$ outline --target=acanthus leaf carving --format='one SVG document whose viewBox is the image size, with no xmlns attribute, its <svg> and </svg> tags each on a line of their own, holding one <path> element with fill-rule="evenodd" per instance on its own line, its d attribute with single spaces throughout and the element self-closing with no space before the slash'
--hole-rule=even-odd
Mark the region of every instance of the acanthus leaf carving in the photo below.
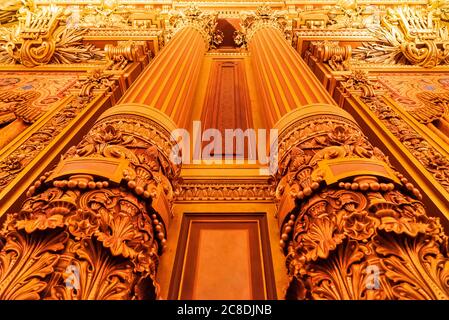
<svg viewBox="0 0 449 320">
<path fill-rule="evenodd" d="M 286 262 L 291 282 L 286 297 L 298 299 L 449 299 L 447 240 L 438 218 L 429 217 L 420 199 L 422 194 L 404 176 L 390 167 L 388 160 L 381 151 L 371 145 L 358 127 L 347 116 L 337 115 L 334 111 L 324 117 L 311 116 L 296 120 L 282 131 L 279 139 L 280 163 L 277 197 L 292 197 L 296 205 L 292 211 L 283 215 L 280 244 L 287 256 Z M 369 163 L 380 168 L 371 172 L 363 166 Z M 370 85 L 362 81 L 361 85 Z M 338 176 L 333 174 L 338 170 Z M 368 95 L 367 99 L 374 99 Z"/>
<path fill-rule="evenodd" d="M 57 252 L 62 250 L 68 237 L 67 233 L 35 233 L 31 234 L 21 231 L 8 233 L 5 237 L 5 243 L 0 254 L 0 298 L 3 300 L 35 300 L 40 299 L 40 293 L 44 290 L 47 285 L 45 278 L 54 272 L 54 267 L 59 258 Z"/>
</svg>

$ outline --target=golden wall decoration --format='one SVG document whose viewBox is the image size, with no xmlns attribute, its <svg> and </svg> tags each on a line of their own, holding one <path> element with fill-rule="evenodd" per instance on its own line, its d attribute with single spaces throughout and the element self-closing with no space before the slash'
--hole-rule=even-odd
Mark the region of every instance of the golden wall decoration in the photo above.
<svg viewBox="0 0 449 320">
<path fill-rule="evenodd" d="M 19 22 L 18 26 L 3 30 L 0 34 L 0 63 L 9 64 L 20 63 L 28 67 L 33 67 L 50 63 L 57 63 L 62 64 L 84 62 L 101 59 L 104 55 L 99 49 L 90 44 L 83 44 L 82 37 L 87 31 L 75 28 L 67 28 L 60 22 L 66 20 L 71 13 L 64 11 L 58 7 L 44 7 L 34 12 L 24 7 L 19 11 Z"/>
<path fill-rule="evenodd" d="M 328 29 L 332 30 L 347 29 L 359 29 L 370 28 L 379 25 L 380 21 L 381 10 L 378 6 L 370 5 L 361 5 L 355 0 L 338 0 L 335 5 L 319 8 L 313 8 L 298 9 L 298 17 L 294 19 L 295 27 L 313 29 Z"/>
<path fill-rule="evenodd" d="M 202 218 L 218 217 L 216 227 L 226 235 L 226 216 L 249 215 L 265 210 L 247 242 L 264 255 L 244 261 L 251 283 L 264 282 L 273 287 L 264 289 L 283 299 L 449 299 L 449 263 L 448 222 L 443 209 L 449 196 L 449 164 L 443 139 L 428 127 L 447 117 L 449 96 L 441 91 L 416 92 L 416 98 L 424 105 L 400 107 L 399 96 L 388 96 L 385 84 L 373 75 L 408 73 L 410 77 L 431 73 L 433 81 L 447 72 L 449 57 L 449 2 L 412 0 L 405 7 L 392 0 L 373 5 L 367 0 L 314 1 L 293 3 L 271 2 L 272 7 L 255 1 L 188 3 L 184 1 L 159 2 L 102 0 L 94 3 L 78 0 L 36 0 L 18 8 L 14 2 L 0 10 L 0 53 L 1 72 L 54 72 L 55 78 L 62 72 L 79 72 L 79 80 L 57 108 L 40 118 L 29 106 L 34 93 L 18 91 L 0 92 L 0 125 L 7 125 L 19 115 L 34 125 L 7 146 L 0 159 L 0 299 L 41 299 L 62 300 L 161 299 L 181 296 L 175 291 L 199 288 L 198 275 L 206 282 L 221 280 L 206 260 L 204 274 L 183 272 L 185 261 L 201 261 L 187 249 L 192 246 L 227 260 L 226 250 L 214 250 L 214 241 L 202 242 L 205 237 L 181 238 L 187 231 L 184 218 L 200 213 Z M 244 166 L 226 163 L 179 165 L 171 161 L 176 143 L 172 131 L 184 127 L 192 135 L 190 124 L 193 119 L 209 119 L 223 130 L 241 125 L 278 129 L 279 170 L 271 176 L 263 166 L 245 160 Z M 239 89 L 254 117 L 235 112 L 228 118 L 230 104 L 242 105 Z M 233 86 L 222 86 L 213 68 L 219 63 L 228 70 L 221 80 L 234 81 Z M 191 281 L 188 286 L 177 285 L 176 278 Z M 234 44 L 223 37 L 234 34 Z M 223 237 L 224 249 L 232 242 Z M 352 116 L 336 104 L 351 110 Z M 391 163 L 401 165 L 401 173 Z M 240 263 L 235 258 L 223 262 Z"/>
<path fill-rule="evenodd" d="M 399 140 L 418 160 L 447 191 L 449 191 L 449 163 L 448 159 L 429 143 L 396 112 L 391 108 L 382 96 L 376 96 L 375 90 L 380 88 L 382 85 L 373 80 L 369 80 L 366 73 L 356 71 L 355 75 L 350 76 L 341 84 L 347 89 L 351 89 L 362 90 L 361 98 L 366 105 L 387 127 Z"/>
<path fill-rule="evenodd" d="M 0 5 L 0 25 L 1 25 L 17 21 L 17 15 L 16 17 L 17 12 L 21 7 L 22 3 L 18 0 L 5 0 L 7 1 L 3 1 Z"/>
<path fill-rule="evenodd" d="M 78 95 L 53 116 L 52 119 L 39 130 L 35 132 L 15 150 L 0 161 L 0 191 L 7 187 L 10 182 L 31 162 L 33 158 L 61 132 L 71 120 L 77 116 L 95 97 L 93 89 L 102 89 L 108 91 L 114 89 L 115 83 L 107 79 L 112 75 L 102 75 L 94 72 L 92 75 L 81 81 L 76 84 L 75 89 Z"/>
<path fill-rule="evenodd" d="M 365 60 L 369 62 L 393 64 L 410 64 L 430 68 L 442 64 L 448 64 L 449 60 L 449 48 L 448 25 L 444 23 L 440 17 L 442 12 L 434 10 L 420 10 L 407 7 L 400 7 L 387 10 L 387 14 L 382 19 L 382 27 L 373 30 L 379 42 L 369 43 L 365 43 L 355 51 L 354 57 L 361 60 Z"/>
</svg>

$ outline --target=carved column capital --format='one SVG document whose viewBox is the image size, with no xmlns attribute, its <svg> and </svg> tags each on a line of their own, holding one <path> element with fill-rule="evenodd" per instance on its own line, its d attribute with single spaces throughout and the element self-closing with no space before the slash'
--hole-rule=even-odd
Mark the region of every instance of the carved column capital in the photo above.
<svg viewBox="0 0 449 320">
<path fill-rule="evenodd" d="M 245 46 L 250 43 L 255 33 L 259 30 L 265 28 L 274 28 L 280 31 L 285 36 L 287 40 L 291 41 L 292 28 L 290 19 L 287 16 L 287 12 L 283 11 L 275 11 L 266 5 L 262 5 L 252 12 L 245 12 L 241 14 L 242 25 L 242 31 L 238 31 L 234 36 L 234 39 L 237 45 Z"/>
<path fill-rule="evenodd" d="M 198 31 L 204 39 L 206 45 L 206 49 L 212 49 L 222 43 L 223 39 L 223 35 L 221 31 L 219 32 L 216 30 L 218 13 L 212 11 L 208 12 L 200 10 L 197 6 L 193 4 L 189 7 L 182 11 L 172 11 L 169 20 L 173 28 L 170 32 L 170 39 L 180 30 L 186 27 L 190 27 Z"/>
</svg>

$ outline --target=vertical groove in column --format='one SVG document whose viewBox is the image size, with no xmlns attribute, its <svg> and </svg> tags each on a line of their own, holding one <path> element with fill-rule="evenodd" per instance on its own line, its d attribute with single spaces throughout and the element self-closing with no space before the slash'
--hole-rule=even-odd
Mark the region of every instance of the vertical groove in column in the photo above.
<svg viewBox="0 0 449 320">
<path fill-rule="evenodd" d="M 121 100 L 120 104 L 134 103 L 147 105 L 160 110 L 166 114 L 180 126 L 185 124 L 185 116 L 189 113 L 189 109 L 192 103 L 194 91 L 199 77 L 202 59 L 206 51 L 206 47 L 204 39 L 198 30 L 188 26 L 176 34 L 170 42 L 159 54 L 136 81 L 134 85 L 130 88 Z"/>
<path fill-rule="evenodd" d="M 266 27 L 258 30 L 253 36 L 250 42 L 249 49 L 251 53 L 254 69 L 259 82 L 260 92 L 267 92 L 262 95 L 262 101 L 264 108 L 270 119 L 269 125 L 272 125 L 284 115 L 294 109 L 304 106 L 314 104 L 330 104 L 335 105 L 335 103 L 329 94 L 304 62 L 300 56 L 285 40 L 280 32 L 273 27 Z"/>
</svg>

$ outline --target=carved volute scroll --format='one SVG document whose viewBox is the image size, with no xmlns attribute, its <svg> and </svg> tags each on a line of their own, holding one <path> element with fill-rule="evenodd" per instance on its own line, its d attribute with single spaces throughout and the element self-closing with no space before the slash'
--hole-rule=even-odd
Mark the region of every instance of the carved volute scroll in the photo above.
<svg viewBox="0 0 449 320">
<path fill-rule="evenodd" d="M 279 143 L 280 177 L 276 193 L 280 201 L 279 221 L 281 229 L 281 245 L 286 255 L 286 264 L 291 281 L 286 297 L 292 299 L 449 299 L 449 286 L 446 280 L 449 274 L 448 242 L 438 219 L 429 216 L 420 200 L 422 195 L 404 176 L 390 167 L 387 157 L 377 148 L 372 146 L 349 114 L 335 106 L 325 105 L 313 105 L 295 110 L 283 117 L 277 125 L 280 131 Z"/>
<path fill-rule="evenodd" d="M 27 198 L 19 212 L 8 215 L 0 234 L 0 299 L 157 299 L 159 289 L 155 280 L 159 257 L 165 246 L 166 230 L 170 215 L 173 187 L 180 169 L 169 161 L 172 144 L 170 132 L 176 127 L 165 115 L 155 109 L 140 105 L 119 105 L 106 111 L 79 144 L 70 148 L 55 169 L 46 173 L 28 189 Z"/>
</svg>

